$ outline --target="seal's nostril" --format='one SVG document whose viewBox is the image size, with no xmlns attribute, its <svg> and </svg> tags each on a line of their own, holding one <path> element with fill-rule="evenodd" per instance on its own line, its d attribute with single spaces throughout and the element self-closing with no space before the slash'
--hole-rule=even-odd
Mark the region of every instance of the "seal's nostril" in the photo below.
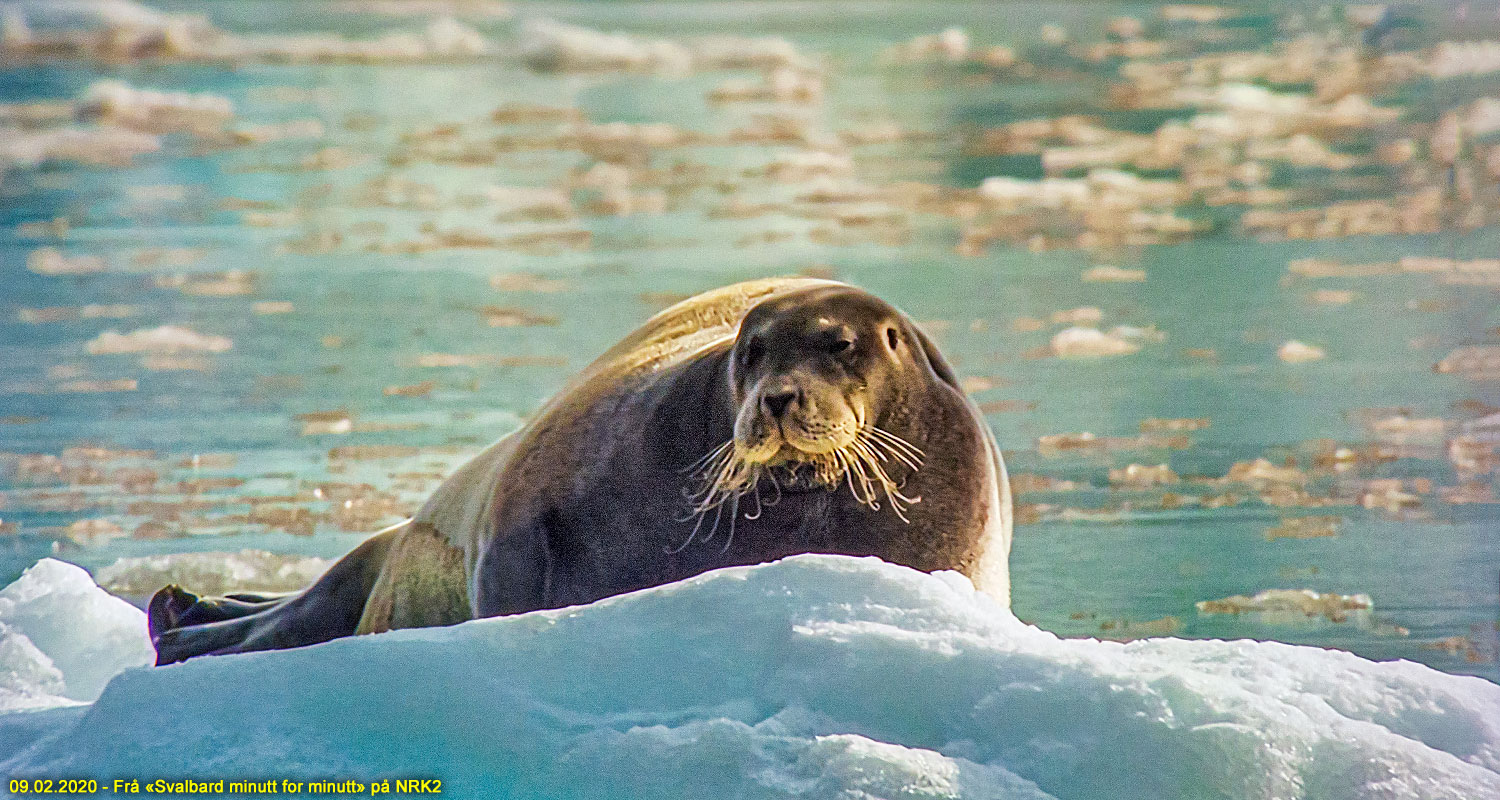
<svg viewBox="0 0 1500 800">
<path fill-rule="evenodd" d="M 798 394 L 794 391 L 784 391 L 782 392 L 768 393 L 762 396 L 762 404 L 770 413 L 774 417 L 781 417 L 794 400 Z"/>
</svg>

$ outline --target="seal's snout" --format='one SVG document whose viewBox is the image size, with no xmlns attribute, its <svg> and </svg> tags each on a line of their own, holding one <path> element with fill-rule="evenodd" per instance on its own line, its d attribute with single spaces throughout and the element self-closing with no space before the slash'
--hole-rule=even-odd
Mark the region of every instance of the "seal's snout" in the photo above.
<svg viewBox="0 0 1500 800">
<path fill-rule="evenodd" d="M 763 394 L 761 400 L 761 404 L 771 416 L 778 419 L 784 417 L 801 398 L 802 392 L 794 387 L 779 387 Z"/>
</svg>

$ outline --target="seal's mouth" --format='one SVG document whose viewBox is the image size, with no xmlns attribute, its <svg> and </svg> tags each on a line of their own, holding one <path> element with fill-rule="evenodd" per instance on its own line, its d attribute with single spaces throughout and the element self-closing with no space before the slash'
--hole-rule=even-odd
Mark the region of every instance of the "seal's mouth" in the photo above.
<svg viewBox="0 0 1500 800">
<path fill-rule="evenodd" d="M 792 450 L 792 454 L 778 463 L 768 464 L 767 475 L 783 493 L 794 494 L 807 493 L 820 490 L 831 491 L 839 487 L 837 480 L 830 481 L 828 475 L 822 474 L 816 464 L 803 460 L 804 456 L 800 451 Z M 783 448 L 784 452 L 791 448 Z"/>
<path fill-rule="evenodd" d="M 687 514 L 678 521 L 696 521 L 692 533 L 672 553 L 679 552 L 695 539 L 707 518 L 714 519 L 704 540 L 711 539 L 727 513 L 731 541 L 736 520 L 742 515 L 749 521 L 758 518 L 766 507 L 775 505 L 784 494 L 838 489 L 842 483 L 857 503 L 878 512 L 885 504 L 905 523 L 905 507 L 922 499 L 902 493 L 906 479 L 921 469 L 923 451 L 893 433 L 871 425 L 863 425 L 847 443 L 822 453 L 810 453 L 787 442 L 763 438 L 755 446 L 745 447 L 732 437 L 681 471 L 689 477 L 683 493 L 690 505 Z"/>
</svg>

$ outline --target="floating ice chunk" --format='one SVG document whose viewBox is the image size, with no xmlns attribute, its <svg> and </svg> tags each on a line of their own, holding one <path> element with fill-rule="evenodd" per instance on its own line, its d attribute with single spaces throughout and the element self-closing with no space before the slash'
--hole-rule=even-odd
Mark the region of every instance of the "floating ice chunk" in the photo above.
<svg viewBox="0 0 1500 800">
<path fill-rule="evenodd" d="M 1117 325 L 1109 331 L 1109 335 L 1124 339 L 1135 339 L 1154 342 L 1160 342 L 1166 340 L 1166 334 L 1156 329 L 1154 325 L 1145 327 L 1126 325 Z"/>
<path fill-rule="evenodd" d="M 1214 104 L 1221 108 L 1232 111 L 1276 115 L 1284 115 L 1301 113 L 1309 108 L 1311 101 L 1306 95 L 1274 92 L 1264 87 L 1246 84 L 1226 84 L 1218 88 L 1213 99 Z"/>
<path fill-rule="evenodd" d="M 476 56 L 485 54 L 490 48 L 488 41 L 475 30 L 459 22 L 450 16 L 446 16 L 431 22 L 424 33 L 430 52 L 438 56 Z"/>
<path fill-rule="evenodd" d="M 235 115 L 233 105 L 227 98 L 207 93 L 167 92 L 135 88 L 122 81 L 111 79 L 96 81 L 84 92 L 79 101 L 79 110 L 86 117 L 95 117 L 129 128 L 158 132 L 183 129 L 205 131 L 218 130 Z"/>
<path fill-rule="evenodd" d="M 1111 265 L 1101 265 L 1086 270 L 1080 278 L 1085 282 L 1143 282 L 1147 279 L 1145 270 L 1123 268 Z"/>
<path fill-rule="evenodd" d="M 1165 463 L 1153 466 L 1132 463 L 1123 468 L 1109 470 L 1110 485 L 1138 489 L 1179 483 L 1179 476 Z"/>
<path fill-rule="evenodd" d="M 154 134 L 114 127 L 82 128 L 72 126 L 35 131 L 0 128 L 0 174 L 9 167 L 33 168 L 48 162 L 64 161 L 111 166 L 125 165 L 137 156 L 157 151 L 161 146 L 161 140 Z"/>
<path fill-rule="evenodd" d="M 1043 209 L 1096 210 L 1101 207 L 1118 210 L 1170 206 L 1187 197 L 1187 192 L 1182 182 L 1171 180 L 1148 180 L 1127 172 L 1111 169 L 1094 169 L 1084 178 L 1044 178 L 1034 181 L 1002 176 L 984 178 L 978 190 L 980 196 L 1002 210 Z"/>
<path fill-rule="evenodd" d="M 1324 289 L 1322 290 L 1315 290 L 1308 295 L 1310 300 L 1318 304 L 1339 305 L 1348 304 L 1354 300 L 1357 295 L 1353 290 L 1342 290 Z"/>
<path fill-rule="evenodd" d="M 1500 99 L 1487 97 L 1476 100 L 1467 107 L 1463 117 L 1462 128 L 1467 135 L 1474 137 L 1483 136 L 1500 130 Z"/>
<path fill-rule="evenodd" d="M 1488 345 L 1472 345 L 1456 348 L 1435 365 L 1435 371 L 1444 374 L 1456 374 L 1474 380 L 1500 380 L 1500 346 Z"/>
<path fill-rule="evenodd" d="M 777 67 L 766 72 L 760 82 L 737 80 L 726 81 L 710 92 L 709 99 L 714 102 L 771 102 L 820 103 L 824 93 L 824 81 L 821 75 L 808 70 L 790 67 Z"/>
<path fill-rule="evenodd" d="M 1435 78 L 1450 78 L 1466 75 L 1480 75 L 1500 70 L 1500 43 L 1492 40 L 1477 41 L 1446 41 L 1438 43 L 1429 53 L 1421 66 L 1426 73 Z"/>
<path fill-rule="evenodd" d="M 1168 432 L 1175 433 L 1205 430 L 1211 426 L 1211 420 L 1207 418 L 1148 418 L 1140 421 L 1139 430 L 1143 433 L 1155 433 Z"/>
<path fill-rule="evenodd" d="M 705 37 L 687 42 L 695 65 L 698 69 L 741 69 L 758 68 L 767 69 L 792 66 L 809 69 L 814 66 L 811 60 L 799 53 L 790 41 L 779 37 L 745 37 L 720 35 Z"/>
<path fill-rule="evenodd" d="M 238 142 L 255 144 L 292 139 L 318 139 L 323 137 L 326 131 L 322 123 L 315 119 L 302 119 L 279 123 L 267 123 L 235 128 L 231 133 Z"/>
<path fill-rule="evenodd" d="M 617 33 L 605 33 L 548 19 L 532 19 L 523 23 L 520 30 L 522 56 L 533 69 L 544 71 L 604 71 L 609 70 L 678 73 L 689 72 L 692 67 L 692 54 L 682 45 L 668 40 L 643 38 Z"/>
<path fill-rule="evenodd" d="M 96 581 L 109 591 L 124 595 L 147 595 L 169 583 L 178 583 L 202 594 L 221 595 L 238 591 L 284 592 L 299 590 L 309 585 L 327 569 L 331 562 L 322 558 L 274 554 L 263 550 L 245 549 L 237 552 L 196 552 L 121 558 L 96 572 Z"/>
<path fill-rule="evenodd" d="M 931 60 L 940 60 L 952 62 L 962 61 L 969 55 L 971 46 L 969 34 L 962 27 L 950 27 L 937 34 L 920 35 L 908 41 L 888 48 L 882 55 L 883 60 L 894 62 L 915 62 Z"/>
<path fill-rule="evenodd" d="M 140 307 L 126 304 L 91 304 L 76 308 L 59 306 L 42 308 L 22 308 L 17 310 L 16 317 L 18 321 L 29 324 L 38 324 L 65 321 L 76 319 L 121 319 L 138 315 L 141 311 Z"/>
<path fill-rule="evenodd" d="M 10 50 L 28 47 L 34 40 L 34 34 L 29 25 L 24 14 L 17 8 L 8 6 L 0 10 L 0 50 Z"/>
<path fill-rule="evenodd" d="M 1056 209 L 1084 205 L 1089 199 L 1090 195 L 1087 182 L 1079 179 L 1046 178 L 1036 181 L 1031 181 L 1003 176 L 993 176 L 983 179 L 978 191 L 981 196 L 1004 207 L 1036 207 Z"/>
<path fill-rule="evenodd" d="M 259 301 L 252 304 L 252 310 L 255 314 L 262 315 L 270 315 L 291 313 L 295 311 L 295 305 L 289 301 Z"/>
<path fill-rule="evenodd" d="M 803 150 L 780 154 L 766 168 L 767 175 L 778 180 L 789 182 L 808 181 L 822 176 L 845 177 L 853 175 L 854 165 L 852 158 L 848 154 L 813 150 Z"/>
<path fill-rule="evenodd" d="M 342 12 L 398 17 L 442 15 L 501 19 L 510 17 L 513 11 L 509 4 L 492 0 L 339 0 L 333 3 L 333 8 Z"/>
<path fill-rule="evenodd" d="M 159 28 L 171 19 L 165 14 L 130 0 L 19 0 L 7 4 L 7 12 L 16 14 L 29 25 L 41 29 L 55 29 L 84 30 L 106 28 Z"/>
<path fill-rule="evenodd" d="M 1308 476 L 1295 466 L 1278 467 L 1264 457 L 1246 462 L 1237 462 L 1230 467 L 1225 479 L 1231 482 L 1244 483 L 1260 486 L 1271 484 L 1289 484 L 1300 485 L 1306 482 Z"/>
<path fill-rule="evenodd" d="M 69 539 L 78 545 L 89 546 L 96 545 L 112 539 L 123 538 L 126 534 L 124 530 L 118 523 L 102 518 L 77 520 L 66 527 L 66 533 Z"/>
<path fill-rule="evenodd" d="M 1096 306 L 1083 306 L 1070 309 L 1061 310 L 1054 312 L 1050 315 L 1050 321 L 1055 324 L 1096 324 L 1103 320 L 1103 311 Z"/>
<path fill-rule="evenodd" d="M 1140 350 L 1140 345 L 1113 331 L 1106 333 L 1095 328 L 1071 327 L 1063 330 L 1054 335 L 1051 341 L 1051 349 L 1056 356 L 1064 358 L 1089 358 L 1130 354 Z"/>
<path fill-rule="evenodd" d="M 1320 538 L 1336 536 L 1343 521 L 1341 517 L 1325 515 L 1284 518 L 1279 524 L 1266 530 L 1265 536 L 1268 541 L 1283 538 L 1298 539 Z"/>
<path fill-rule="evenodd" d="M 123 334 L 116 331 L 106 331 L 86 344 L 87 352 L 94 355 L 150 352 L 155 353 L 203 352 L 221 353 L 233 348 L 232 340 L 222 336 L 202 334 L 180 326 L 166 325 L 152 329 L 138 329 L 127 334 Z"/>
<path fill-rule="evenodd" d="M 106 267 L 102 257 L 89 255 L 69 257 L 63 254 L 59 249 L 52 247 L 43 247 L 32 251 L 27 257 L 27 269 L 35 273 L 45 275 L 76 275 L 103 272 Z"/>
<path fill-rule="evenodd" d="M 1122 16 L 1111 19 L 1106 27 L 1106 32 L 1113 37 L 1124 40 L 1140 39 L 1145 34 L 1145 24 L 1138 18 Z"/>
<path fill-rule="evenodd" d="M 155 654 L 146 636 L 145 615 L 133 606 L 100 590 L 82 567 L 51 559 L 42 559 L 0 593 L 0 679 L 13 668 L 17 670 L 12 679 L 31 687 L 36 692 L 84 702 L 95 700 L 111 677 L 128 668 L 153 663 Z M 37 658 L 37 651 L 47 660 Z"/>
<path fill-rule="evenodd" d="M 1044 43 L 1056 47 L 1060 47 L 1068 43 L 1071 39 L 1071 35 L 1065 27 L 1054 23 L 1048 23 L 1041 26 L 1039 34 L 1040 38 Z"/>
<path fill-rule="evenodd" d="M 1302 363 L 1319 360 L 1326 358 L 1326 352 L 1323 348 L 1293 340 L 1289 340 L 1278 349 L 1277 355 L 1280 360 L 1287 363 Z"/>
<path fill-rule="evenodd" d="M 813 65 L 788 40 L 772 37 L 712 36 L 684 43 L 667 39 L 653 39 L 622 33 L 606 33 L 549 19 L 535 19 L 524 22 L 520 29 L 520 46 L 523 59 L 534 69 L 541 71 L 621 71 L 684 74 L 696 69 L 736 69 L 790 66 L 809 68 Z"/>
<path fill-rule="evenodd" d="M 441 776 L 445 792 L 463 796 L 574 796 L 701 797 L 1082 798 L 1245 797 L 1410 799 L 1494 797 L 1500 789 L 1500 687 L 1481 679 L 1443 674 L 1409 662 L 1373 663 L 1343 652 L 1273 643 L 1151 639 L 1127 643 L 1063 639 L 1024 624 L 953 572 L 930 575 L 868 559 L 804 555 L 768 565 L 730 569 L 584 606 L 434 628 L 349 638 L 298 650 L 199 659 L 166 669 L 131 670 L 117 677 L 88 712 L 41 731 L 27 714 L 0 714 L 0 740 L 16 745 L 0 757 L 4 774 L 279 775 L 293 777 Z M 69 605 L 70 626 L 90 618 Z"/>
<path fill-rule="evenodd" d="M 1217 6 L 1193 4 L 1174 4 L 1160 7 L 1156 10 L 1162 19 L 1169 22 L 1208 25 L 1233 17 L 1236 13 L 1228 8 Z"/>
<path fill-rule="evenodd" d="M 1440 439 L 1448 428 L 1447 420 L 1440 418 L 1416 418 L 1403 414 L 1396 414 L 1373 421 L 1368 426 L 1373 432 L 1382 437 L 1398 440 L 1414 438 Z"/>
<path fill-rule="evenodd" d="M 494 204 L 502 215 L 524 213 L 545 216 L 550 219 L 567 219 L 575 216 L 571 199 L 566 191 L 555 187 L 536 187 L 491 185 L 483 188 L 482 201 Z"/>
<path fill-rule="evenodd" d="M 1323 121 L 1334 126 L 1349 127 L 1359 127 L 1389 122 L 1398 118 L 1402 113 L 1400 108 L 1377 106 L 1362 94 L 1348 94 L 1331 105 L 1318 116 Z"/>
<path fill-rule="evenodd" d="M 449 17 L 441 17 L 419 32 L 390 32 L 368 40 L 351 40 L 334 33 L 287 34 L 239 34 L 218 29 L 202 15 L 163 14 L 125 3 L 117 4 L 124 9 L 140 9 L 144 14 L 120 13 L 109 15 L 33 13 L 32 9 L 48 5 L 83 8 L 96 4 L 83 2 L 23 3 L 27 12 L 9 15 L 11 35 L 4 41 L 6 48 L 52 50 L 109 57 L 148 57 L 203 61 L 236 61 L 253 60 L 298 62 L 317 61 L 406 62 L 484 55 L 493 48 L 480 34 Z M 35 24 L 42 17 L 57 23 L 33 36 L 21 23 Z"/>
<path fill-rule="evenodd" d="M 1405 490 L 1401 479 L 1372 479 L 1367 482 L 1359 503 L 1366 508 L 1379 508 L 1394 513 L 1410 507 L 1420 506 L 1422 502 L 1420 497 Z"/>
<path fill-rule="evenodd" d="M 1235 614 L 1259 612 L 1291 612 L 1314 616 L 1325 616 L 1335 622 L 1346 621 L 1349 611 L 1364 611 L 1372 608 L 1372 600 L 1367 594 L 1343 595 L 1335 593 L 1321 593 L 1310 590 L 1271 589 L 1262 591 L 1252 596 L 1236 595 L 1218 600 L 1200 601 L 1195 605 L 1202 614 Z"/>
</svg>

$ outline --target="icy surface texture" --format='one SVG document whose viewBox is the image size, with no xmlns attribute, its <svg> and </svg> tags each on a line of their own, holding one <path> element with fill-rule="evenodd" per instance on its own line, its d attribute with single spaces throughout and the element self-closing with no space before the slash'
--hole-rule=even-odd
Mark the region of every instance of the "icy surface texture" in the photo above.
<svg viewBox="0 0 1500 800">
<path fill-rule="evenodd" d="M 155 654 L 147 638 L 145 615 L 133 606 L 100 590 L 84 569 L 55 559 L 42 559 L 0 593 L 0 711 L 47 707 L 95 700 L 111 677 L 126 669 L 153 663 Z"/>
<path fill-rule="evenodd" d="M 1340 652 L 1270 643 L 1160 639 L 1121 643 L 1063 639 L 1020 622 L 953 573 L 927 575 L 871 559 L 804 555 L 761 567 L 731 569 L 579 608 L 341 640 L 301 650 L 199 659 L 168 668 L 127 670 L 88 711 L 43 729 L 29 712 L 0 716 L 0 742 L 15 742 L 15 755 L 0 764 L 3 774 L 300 775 L 310 777 L 441 777 L 452 796 L 572 797 L 1193 798 L 1471 798 L 1500 796 L 1500 687 L 1481 679 L 1448 675 L 1408 662 L 1374 663 Z M 70 579 L 23 578 L 29 587 L 58 587 L 56 622 L 74 624 L 105 604 L 59 564 L 41 566 Z M 140 641 L 115 645 L 138 652 Z"/>
</svg>

